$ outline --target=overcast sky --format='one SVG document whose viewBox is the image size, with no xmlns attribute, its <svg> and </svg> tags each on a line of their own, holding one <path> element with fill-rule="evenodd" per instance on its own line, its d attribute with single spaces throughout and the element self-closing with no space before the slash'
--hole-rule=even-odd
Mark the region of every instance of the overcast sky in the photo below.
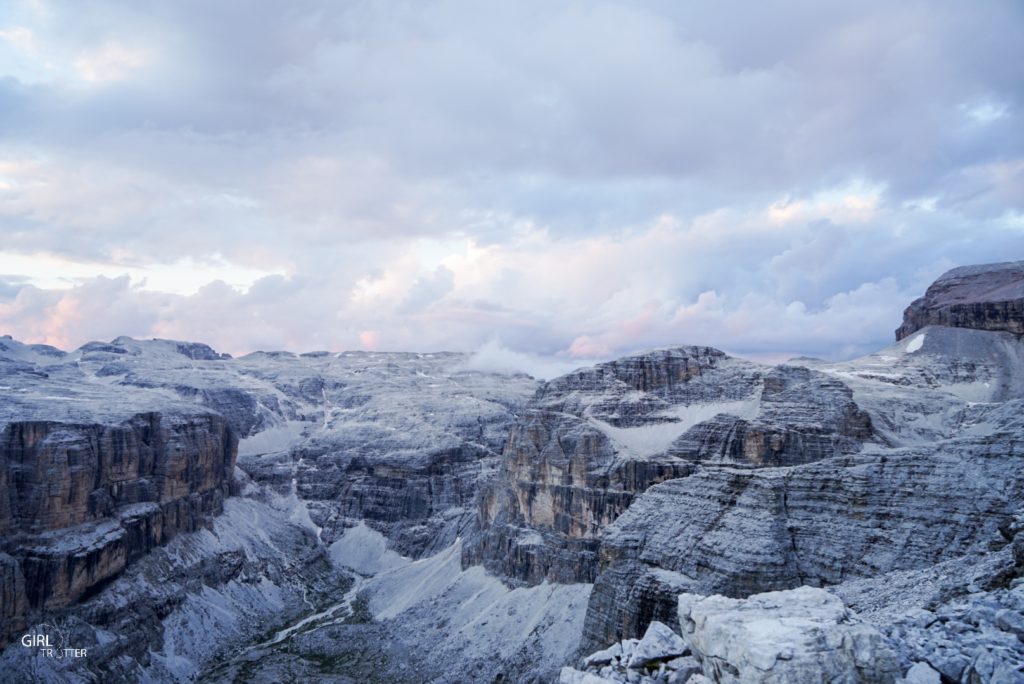
<svg viewBox="0 0 1024 684">
<path fill-rule="evenodd" d="M 1024 8 L 1020 2 L 637 2 L 477 1 L 329 2 L 10 0 L 0 5 L 0 333 L 67 348 L 120 335 L 198 340 L 236 354 L 259 349 L 489 350 L 493 356 L 527 354 L 569 363 L 666 345 L 698 343 L 770 359 L 799 353 L 841 359 L 889 344 L 903 308 L 939 274 L 956 265 L 1024 258 Z"/>
</svg>

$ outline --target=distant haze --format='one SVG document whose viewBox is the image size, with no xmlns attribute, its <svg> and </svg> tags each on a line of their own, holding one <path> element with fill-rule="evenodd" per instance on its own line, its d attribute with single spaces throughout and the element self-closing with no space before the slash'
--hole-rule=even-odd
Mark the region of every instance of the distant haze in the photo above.
<svg viewBox="0 0 1024 684">
<path fill-rule="evenodd" d="M 524 366 L 546 375 L 580 361 L 676 344 L 697 343 L 767 359 L 803 354 L 832 358 L 850 357 L 889 343 L 904 306 L 953 265 L 1024 259 L 1024 5 L 1014 0 L 977 2 L 468 2 L 148 2 L 11 0 L 0 7 L 0 333 L 67 348 L 120 335 L 196 340 L 235 354 L 260 349 L 480 350 L 481 366 Z"/>
</svg>

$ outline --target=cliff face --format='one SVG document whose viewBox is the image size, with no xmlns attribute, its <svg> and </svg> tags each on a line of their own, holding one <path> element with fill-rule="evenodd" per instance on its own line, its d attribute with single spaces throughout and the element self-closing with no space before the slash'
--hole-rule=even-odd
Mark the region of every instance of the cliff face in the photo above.
<svg viewBox="0 0 1024 684">
<path fill-rule="evenodd" d="M 1017 444 L 1024 431 L 1020 416 L 1024 394 L 1024 347 L 1012 335 L 1024 322 L 1012 301 L 1022 286 L 1020 264 L 956 269 L 928 290 L 928 316 L 966 304 L 992 308 L 979 317 L 926 319 L 897 345 L 859 360 L 835 364 L 806 360 L 769 368 L 730 358 L 714 349 L 692 348 L 655 352 L 580 371 L 544 384 L 510 433 L 498 478 L 482 491 L 475 534 L 463 552 L 465 564 L 480 563 L 514 583 L 594 581 L 582 648 L 599 648 L 622 638 L 639 637 L 652 620 L 671 622 L 680 592 L 741 596 L 803 585 L 832 586 L 898 572 L 912 572 L 963 556 L 988 553 L 1024 496 Z"/>
<path fill-rule="evenodd" d="M 0 468 L 4 469 L 10 495 L 7 507 L 0 511 L 0 532 L 39 533 L 106 518 L 124 505 L 150 502 L 162 504 L 223 487 L 231 477 L 238 442 L 222 417 L 212 414 L 166 416 L 155 412 L 138 415 L 120 425 L 74 424 L 39 421 L 11 422 L 0 432 Z"/>
<path fill-rule="evenodd" d="M 602 533 L 630 506 L 637 495 L 656 483 L 689 475 L 702 463 L 731 464 L 749 467 L 793 465 L 858 451 L 872 433 L 870 418 L 853 402 L 851 389 L 829 375 L 799 367 L 764 368 L 705 347 L 688 347 L 632 357 L 577 372 L 545 384 L 511 432 L 503 454 L 501 476 L 483 491 L 478 509 L 478 533 L 464 554 L 466 564 L 481 562 L 493 571 L 530 584 L 545 580 L 591 582 L 597 577 Z"/>
<path fill-rule="evenodd" d="M 8 493 L 0 514 L 0 543 L 6 555 L 1 582 L 13 600 L 4 635 L 18 628 L 26 613 L 63 608 L 89 594 L 155 546 L 164 544 L 178 532 L 194 531 L 221 512 L 234 467 L 238 441 L 222 418 L 214 414 L 180 415 L 149 412 L 115 425 L 29 421 L 8 423 L 0 438 L 0 470 Z"/>
<path fill-rule="evenodd" d="M 221 512 L 234 472 L 238 439 L 223 416 L 169 396 L 132 387 L 116 387 L 97 379 L 62 352 L 41 345 L 23 345 L 4 337 L 0 342 L 0 379 L 5 387 L 5 398 L 0 404 L 0 516 L 0 642 L 44 615 L 52 615 L 90 596 L 155 547 L 165 544 L 178 533 L 197 530 Z"/>
<path fill-rule="evenodd" d="M 933 283 L 922 297 L 916 300 L 905 310 L 903 323 L 896 331 L 896 340 L 902 340 L 925 326 L 934 325 L 1009 332 L 1024 335 L 1024 261 L 994 264 L 962 267 L 950 270 Z"/>
<path fill-rule="evenodd" d="M 639 635 L 650 621 L 672 619 L 674 598 L 682 592 L 743 596 L 805 585 L 827 587 L 926 568 L 961 557 L 981 557 L 1004 544 L 1003 531 L 1024 500 L 1020 439 L 1024 432 L 1024 347 L 1011 334 L 930 326 L 916 337 L 865 358 L 839 364 L 813 363 L 809 371 L 826 375 L 844 388 L 831 397 L 852 399 L 869 418 L 874 436 L 859 453 L 837 450 L 816 460 L 794 461 L 784 467 L 744 468 L 704 460 L 691 475 L 649 487 L 604 531 L 598 551 L 599 570 L 586 618 L 584 649 Z M 841 433 L 862 423 L 846 419 L 849 409 L 832 411 L 833 422 L 819 422 L 819 437 L 829 433 L 842 444 Z M 824 400 L 819 387 L 811 392 Z"/>
</svg>

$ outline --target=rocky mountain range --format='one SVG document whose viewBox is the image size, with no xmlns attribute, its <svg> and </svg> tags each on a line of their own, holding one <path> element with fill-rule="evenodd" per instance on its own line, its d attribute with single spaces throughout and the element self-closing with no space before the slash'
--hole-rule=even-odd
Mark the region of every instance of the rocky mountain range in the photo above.
<svg viewBox="0 0 1024 684">
<path fill-rule="evenodd" d="M 953 269 L 908 307 L 893 345 L 862 358 L 837 363 L 801 357 L 772 367 L 695 345 L 628 356 L 541 383 L 523 374 L 478 371 L 467 354 L 258 352 L 235 360 L 203 344 L 122 338 L 67 351 L 0 338 L 0 670 L 4 682 L 639 682 L 1024 682 L 1024 261 Z"/>
</svg>

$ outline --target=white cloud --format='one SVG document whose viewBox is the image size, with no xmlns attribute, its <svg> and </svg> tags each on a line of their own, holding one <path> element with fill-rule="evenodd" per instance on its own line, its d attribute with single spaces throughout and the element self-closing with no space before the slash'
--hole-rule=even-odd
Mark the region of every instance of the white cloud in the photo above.
<svg viewBox="0 0 1024 684">
<path fill-rule="evenodd" d="M 0 273 L 20 276 L 22 282 L 44 289 L 69 289 L 82 282 L 100 277 L 115 279 L 122 276 L 128 276 L 133 285 L 141 290 L 187 295 L 195 293 L 212 281 L 222 281 L 244 293 L 259 279 L 273 274 L 284 274 L 283 270 L 262 270 L 243 267 L 229 262 L 219 255 L 210 255 L 202 259 L 186 258 L 172 262 L 151 264 L 83 261 L 46 253 L 18 254 L 0 250 Z"/>
<path fill-rule="evenodd" d="M 613 354 L 678 343 L 709 343 L 743 353 L 841 355 L 890 340 L 903 306 L 947 266 L 1024 254 L 1019 220 L 1024 174 L 1019 8 L 1011 2 L 926 6 L 883 2 L 708 6 L 690 2 L 576 3 L 535 0 L 486 7 L 464 0 L 404 4 L 295 2 L 218 8 L 200 0 L 135 4 L 100 2 L 11 13 L 0 41 L 14 66 L 0 83 L 0 272 L 16 277 L 0 282 L 0 324 L 17 337 L 75 341 L 124 333 L 201 339 L 233 352 L 264 348 L 480 349 L 496 334 L 505 344 L 487 351 L 559 359 Z"/>
<path fill-rule="evenodd" d="M 525 373 L 535 378 L 545 380 L 560 376 L 580 367 L 596 363 L 604 359 L 593 357 L 579 359 L 555 356 L 544 356 L 532 353 L 512 350 L 504 346 L 498 337 L 493 337 L 477 349 L 467 361 L 464 367 L 470 370 L 508 374 Z"/>
<path fill-rule="evenodd" d="M 7 42 L 22 51 L 30 55 L 35 55 L 38 51 L 38 47 L 35 35 L 33 31 L 23 26 L 16 26 L 4 29 L 0 29 L 0 40 Z"/>
<path fill-rule="evenodd" d="M 962 103 L 959 108 L 972 122 L 982 125 L 986 125 L 1008 116 L 1009 112 L 1005 104 L 988 101 L 984 101 L 972 104 Z"/>
<path fill-rule="evenodd" d="M 139 48 L 130 48 L 117 42 L 109 41 L 98 47 L 87 50 L 79 55 L 73 62 L 73 66 L 84 80 L 95 83 L 106 83 L 124 79 L 150 62 L 151 58 L 147 51 Z"/>
</svg>

